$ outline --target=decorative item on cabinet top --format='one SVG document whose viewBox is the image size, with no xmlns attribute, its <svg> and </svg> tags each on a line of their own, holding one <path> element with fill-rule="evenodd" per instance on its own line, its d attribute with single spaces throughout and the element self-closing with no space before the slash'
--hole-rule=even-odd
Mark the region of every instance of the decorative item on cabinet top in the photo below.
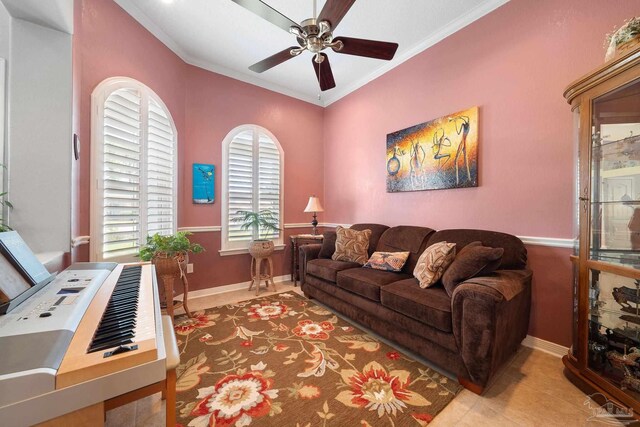
<svg viewBox="0 0 640 427">
<path fill-rule="evenodd" d="M 605 46 L 607 49 L 605 56 L 605 62 L 625 54 L 635 49 L 640 43 L 640 17 L 635 17 L 625 21 L 623 26 L 606 36 L 605 42 Z"/>
</svg>

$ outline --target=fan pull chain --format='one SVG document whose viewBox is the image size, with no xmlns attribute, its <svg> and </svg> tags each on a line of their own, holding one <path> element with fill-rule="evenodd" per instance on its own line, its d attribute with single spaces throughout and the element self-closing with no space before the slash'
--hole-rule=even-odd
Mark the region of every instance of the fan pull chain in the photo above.
<svg viewBox="0 0 640 427">
<path fill-rule="evenodd" d="M 318 69 L 318 80 L 321 85 L 321 74 L 322 70 L 321 63 L 317 63 Z M 319 91 L 318 94 L 318 100 L 321 101 L 321 91 Z M 317 0 L 314 0 L 314 4 L 315 2 Z"/>
</svg>

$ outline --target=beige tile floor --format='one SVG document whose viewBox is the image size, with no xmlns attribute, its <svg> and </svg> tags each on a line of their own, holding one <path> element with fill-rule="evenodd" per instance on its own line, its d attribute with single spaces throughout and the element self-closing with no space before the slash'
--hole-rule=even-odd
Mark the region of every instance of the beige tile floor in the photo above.
<svg viewBox="0 0 640 427">
<path fill-rule="evenodd" d="M 569 382 L 562 373 L 563 365 L 559 358 L 541 351 L 522 347 L 492 383 L 483 396 L 478 396 L 464 389 L 434 420 L 429 426 L 575 426 L 622 425 L 611 420 L 590 420 L 592 415 L 585 403 L 586 395 Z M 106 427 L 134 426 L 164 426 L 164 403 L 158 394 L 107 412 Z M 254 293 L 242 290 L 190 300 L 190 308 L 194 311 L 253 298 Z M 277 284 L 279 291 L 289 291 L 300 292 L 299 288 L 294 288 L 291 282 Z M 269 295 L 274 293 L 261 291 L 260 295 Z"/>
</svg>

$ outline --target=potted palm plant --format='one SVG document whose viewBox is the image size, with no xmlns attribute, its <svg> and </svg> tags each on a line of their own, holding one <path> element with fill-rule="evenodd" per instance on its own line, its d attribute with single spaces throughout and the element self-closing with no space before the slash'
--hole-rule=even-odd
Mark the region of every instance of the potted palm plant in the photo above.
<svg viewBox="0 0 640 427">
<path fill-rule="evenodd" d="M 165 291 L 169 288 L 173 289 L 173 280 L 177 277 L 181 277 L 185 275 L 188 262 L 188 253 L 201 253 L 205 249 L 199 244 L 190 242 L 188 236 L 192 234 L 187 232 L 178 232 L 172 235 L 161 235 L 157 233 L 149 237 L 148 235 L 146 244 L 139 249 L 139 258 L 144 261 L 151 261 L 155 266 L 157 275 L 163 286 L 159 287 L 161 300 L 167 301 Z M 189 314 L 186 304 L 184 309 Z M 169 297 L 173 298 L 173 294 Z M 185 288 L 185 295 L 187 291 Z"/>
<path fill-rule="evenodd" d="M 241 223 L 241 230 L 253 230 L 257 232 L 259 238 L 251 241 L 248 249 L 250 254 L 255 258 L 265 258 L 271 255 L 274 250 L 274 244 L 272 240 L 266 239 L 270 232 L 279 231 L 279 220 L 275 212 L 269 209 L 265 209 L 257 212 L 242 210 L 236 212 L 236 216 L 230 220 L 233 222 Z"/>
</svg>

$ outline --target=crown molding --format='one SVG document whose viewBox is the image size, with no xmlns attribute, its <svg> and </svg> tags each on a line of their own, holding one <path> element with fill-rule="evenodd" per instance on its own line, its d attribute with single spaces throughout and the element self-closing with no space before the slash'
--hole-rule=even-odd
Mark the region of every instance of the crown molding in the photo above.
<svg viewBox="0 0 640 427">
<path fill-rule="evenodd" d="M 132 0 L 114 0 L 120 7 L 160 41 L 184 61 L 186 62 L 187 54 L 176 42 L 147 16 Z"/>
<path fill-rule="evenodd" d="M 317 106 L 326 107 L 339 100 L 386 73 L 432 46 L 510 1 L 511 0 L 491 0 L 471 9 L 465 14 L 460 16 L 436 33 L 370 73 L 348 85 L 341 86 L 322 96 L 322 100 L 318 100 L 315 96 L 302 93 L 242 72 L 230 69 L 218 64 L 199 60 L 193 57 L 184 50 L 165 32 L 148 17 L 132 0 L 113 0 L 153 35 L 177 55 L 186 63 L 228 77 L 300 100 Z"/>
<path fill-rule="evenodd" d="M 198 60 L 181 48 L 177 42 L 156 24 L 131 0 L 114 0 L 117 4 L 161 42 L 183 60 L 187 64 L 250 84 L 256 86 L 310 103 L 319 106 L 324 107 L 323 103 L 312 96 L 298 92 L 264 80 L 258 77 L 230 69 L 214 63 Z"/>
<path fill-rule="evenodd" d="M 318 100 L 316 97 L 301 93 L 264 80 L 258 77 L 227 68 L 220 65 L 198 60 L 186 54 L 183 60 L 190 65 L 228 77 L 240 81 L 272 91 L 287 96 L 321 107 L 325 107 L 324 103 Z"/>
</svg>

